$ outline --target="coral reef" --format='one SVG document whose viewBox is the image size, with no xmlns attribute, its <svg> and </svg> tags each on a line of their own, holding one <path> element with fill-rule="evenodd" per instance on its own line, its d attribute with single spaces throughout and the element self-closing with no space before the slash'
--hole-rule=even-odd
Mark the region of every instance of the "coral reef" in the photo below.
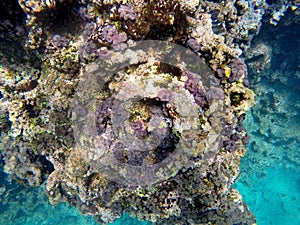
<svg viewBox="0 0 300 225">
<path fill-rule="evenodd" d="M 225 224 L 255 224 L 255 218 L 243 202 L 238 192 L 230 187 L 238 177 L 240 159 L 245 153 L 245 145 L 250 139 L 242 124 L 246 112 L 254 103 L 254 94 L 248 87 L 247 68 L 241 57 L 242 52 L 249 48 L 251 40 L 260 29 L 262 16 L 267 5 L 264 1 L 191 1 L 187 0 L 169 1 L 113 1 L 19 0 L 17 4 L 0 5 L 9 13 L 1 14 L 0 29 L 8 32 L 0 36 L 1 43 L 21 47 L 15 54 L 1 49 L 0 101 L 1 139 L 0 143 L 5 172 L 26 185 L 39 186 L 46 180 L 45 189 L 52 203 L 65 201 L 77 207 L 82 213 L 94 216 L 99 223 L 110 223 L 126 212 L 132 216 L 158 224 L 199 224 L 204 223 Z M 256 54 L 250 50 L 246 56 L 255 60 Z M 26 20 L 14 19 L 15 14 L 22 15 Z M 154 42 L 144 40 L 162 40 Z"/>
<path fill-rule="evenodd" d="M 244 124 L 251 137 L 246 155 L 242 160 L 240 178 L 235 186 L 241 192 L 250 208 L 256 216 L 258 223 L 265 224 L 276 224 L 280 220 L 282 224 L 288 224 L 296 221 L 300 221 L 299 215 L 299 211 L 295 205 L 300 193 L 296 190 L 299 186 L 299 176 L 300 160 L 299 118 L 300 102 L 299 51 L 300 41 L 295 36 L 299 35 L 299 29 L 294 29 L 299 26 L 299 12 L 288 9 L 276 26 L 269 26 L 269 17 L 265 22 L 260 33 L 253 41 L 253 47 L 249 51 L 245 53 L 247 62 L 250 69 L 249 71 L 250 85 L 257 95 L 256 99 L 257 103 L 248 113 Z M 271 208 L 276 211 L 276 218 L 270 217 L 268 211 Z M 266 207 L 263 206 L 266 201 Z"/>
<path fill-rule="evenodd" d="M 252 46 L 249 50 L 245 52 L 245 56 L 247 64 L 251 71 L 255 73 L 259 73 L 264 70 L 269 69 L 271 61 L 272 51 L 270 47 L 263 43 L 259 43 L 254 46 Z"/>
<path fill-rule="evenodd" d="M 97 225 L 96 221 L 94 221 L 92 217 L 83 216 L 78 213 L 77 209 L 65 203 L 63 203 L 56 205 L 51 205 L 45 192 L 42 186 L 35 188 L 29 188 L 22 185 L 11 179 L 9 175 L 4 173 L 1 167 L 0 174 L 0 224 L 13 225 L 32 224 L 30 223 L 52 225 L 64 223 L 65 224 L 74 224 L 83 225 L 88 224 L 93 225 Z M 119 222 L 126 222 L 125 217 L 124 220 Z"/>
<path fill-rule="evenodd" d="M 298 15 L 299 13 L 299 6 L 300 4 L 298 0 L 284 0 L 286 1 L 270 2 L 268 5 L 268 9 L 270 12 L 269 19 L 269 23 L 275 26 L 278 25 L 278 24 L 283 16 L 290 10 L 295 11 Z"/>
<path fill-rule="evenodd" d="M 253 46 L 249 51 L 245 52 L 246 60 L 250 68 L 251 86 L 258 96 L 258 104 L 248 114 L 247 123 L 247 128 L 252 131 L 252 135 L 255 135 L 255 141 L 250 141 L 249 150 L 255 154 L 250 154 L 245 158 L 244 162 L 247 167 L 247 174 L 259 174 L 263 178 L 266 168 L 278 168 L 278 165 L 297 171 L 299 171 L 300 156 L 298 151 L 292 150 L 299 148 L 299 137 L 298 133 L 299 125 L 299 110 L 300 106 L 299 97 L 300 92 L 299 65 L 298 61 L 300 56 L 299 50 L 300 40 L 292 38 L 299 33 L 294 28 L 299 26 L 300 17 L 298 13 L 293 11 L 288 11 L 285 17 L 281 19 L 277 26 L 271 30 L 264 29 L 257 38 L 254 39 Z M 243 178 L 243 182 L 250 183 L 250 179 Z M 259 155 L 259 157 L 254 157 L 254 155 Z"/>
</svg>

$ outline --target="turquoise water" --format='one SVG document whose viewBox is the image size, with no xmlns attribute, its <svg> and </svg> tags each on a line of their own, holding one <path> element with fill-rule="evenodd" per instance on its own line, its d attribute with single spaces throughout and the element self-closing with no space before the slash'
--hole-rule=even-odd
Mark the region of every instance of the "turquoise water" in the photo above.
<svg viewBox="0 0 300 225">
<path fill-rule="evenodd" d="M 252 182 L 251 185 L 240 182 L 237 186 L 244 197 L 244 199 L 257 218 L 258 224 L 267 225 L 273 225 L 278 224 L 282 225 L 295 224 L 299 224 L 300 220 L 300 176 L 295 170 L 283 168 L 267 168 L 263 177 L 255 175 L 253 175 L 249 178 Z"/>
<path fill-rule="evenodd" d="M 14 182 L 15 181 L 10 182 L 5 174 L 1 170 L 0 179 L 0 224 L 3 225 L 100 225 L 96 223 L 92 217 L 80 215 L 77 209 L 65 203 L 61 203 L 57 205 L 51 205 L 48 200 L 47 196 L 44 192 L 42 187 L 38 188 L 25 188 Z M 130 225 L 134 224 L 145 225 L 151 225 L 147 222 L 141 222 L 136 219 L 131 218 L 125 214 L 122 218 L 111 224 L 114 225 Z"/>
<path fill-rule="evenodd" d="M 300 99 L 300 93 L 298 89 L 292 87 L 300 87 L 299 81 L 295 80 L 286 84 L 277 81 L 273 82 L 267 79 L 262 79 L 263 81 L 253 89 L 265 90 L 263 94 L 257 98 L 257 104 L 249 113 L 245 125 L 252 138 L 249 144 L 246 156 L 242 159 L 241 170 L 241 178 L 235 187 L 240 191 L 245 201 L 257 218 L 258 224 L 267 225 L 277 225 L 300 224 L 300 162 L 299 123 L 300 117 L 299 113 Z M 270 110 L 269 114 L 263 114 L 264 110 Z M 267 106 L 268 102 L 271 107 Z"/>
</svg>

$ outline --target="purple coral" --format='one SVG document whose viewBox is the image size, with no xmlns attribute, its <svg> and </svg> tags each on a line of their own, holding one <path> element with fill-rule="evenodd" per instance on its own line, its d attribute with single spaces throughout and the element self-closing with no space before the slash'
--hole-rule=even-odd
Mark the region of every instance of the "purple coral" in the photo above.
<svg viewBox="0 0 300 225">
<path fill-rule="evenodd" d="M 145 159 L 149 153 L 149 152 L 145 151 L 147 152 L 141 151 L 129 151 L 126 156 L 127 158 L 127 162 L 125 163 L 135 166 L 140 166 L 144 164 Z"/>
<path fill-rule="evenodd" d="M 230 140 L 234 141 L 235 142 L 239 141 L 240 139 L 239 135 L 237 134 L 233 134 L 230 136 Z"/>
<path fill-rule="evenodd" d="M 105 132 L 106 126 L 110 116 L 110 112 L 112 107 L 112 100 L 113 99 L 109 98 L 102 102 L 101 102 L 96 110 L 95 115 L 95 122 L 97 131 L 99 135 Z"/>
<path fill-rule="evenodd" d="M 168 102 L 172 102 L 173 95 L 172 91 L 171 91 L 167 89 L 163 89 L 158 92 L 158 96 L 157 96 L 160 100 L 161 101 Z"/>
<path fill-rule="evenodd" d="M 116 50 L 122 50 L 126 48 L 126 44 L 125 43 L 127 40 L 127 34 L 118 32 L 118 31 L 114 25 L 107 25 L 103 28 L 102 33 L 102 39 L 107 42 L 112 44 L 113 48 Z"/>
<path fill-rule="evenodd" d="M 231 140 L 226 140 L 228 141 L 225 141 L 224 140 L 223 145 L 226 151 L 230 152 L 234 152 L 237 148 L 237 146 L 235 142 Z"/>
<path fill-rule="evenodd" d="M 201 107 L 203 107 L 208 104 L 208 102 L 206 96 L 205 91 L 199 88 L 198 82 L 199 80 L 191 76 L 188 76 L 188 78 L 185 82 L 184 84 L 184 88 L 190 92 L 194 97 L 195 103 Z"/>
<path fill-rule="evenodd" d="M 127 40 L 127 34 L 125 33 L 121 33 L 115 32 L 113 38 L 113 44 L 115 45 L 126 42 Z"/>
<path fill-rule="evenodd" d="M 143 165 L 144 161 L 144 160 L 149 153 L 148 152 L 140 151 L 136 150 L 138 151 L 132 150 L 134 151 L 129 151 L 126 147 L 122 142 L 118 141 L 112 145 L 112 149 L 114 157 L 114 158 L 123 163 L 129 164 L 135 166 L 139 166 Z"/>
<path fill-rule="evenodd" d="M 179 141 L 179 138 L 173 134 L 171 133 L 167 135 L 166 135 L 155 150 L 155 155 L 156 163 L 160 162 L 166 158 L 175 150 L 176 146 Z"/>
<path fill-rule="evenodd" d="M 94 41 L 98 41 L 100 37 L 100 34 L 101 26 L 100 26 L 95 23 L 87 23 L 85 26 L 83 33 L 83 36 L 85 41 L 89 41 L 93 40 Z"/>
<path fill-rule="evenodd" d="M 115 51 L 121 51 L 125 49 L 126 47 L 127 49 L 127 44 L 123 43 L 118 43 L 120 44 L 116 44 L 112 46 Z"/>
<path fill-rule="evenodd" d="M 162 136 L 170 133 L 169 128 L 170 127 L 165 126 L 161 126 L 161 124 L 165 123 L 166 125 L 166 120 L 167 118 L 161 115 L 155 114 L 153 114 L 148 124 L 149 127 L 153 127 L 153 130 L 151 131 L 151 135 L 157 139 L 157 140 L 161 140 Z M 162 115 L 162 112 L 161 113 Z"/>
<path fill-rule="evenodd" d="M 241 131 L 245 130 L 243 126 L 242 121 L 239 121 L 236 125 L 235 129 L 237 132 L 241 132 Z"/>
<path fill-rule="evenodd" d="M 124 162 L 124 152 L 125 146 L 122 142 L 118 141 L 114 143 L 111 147 L 111 148 L 113 152 L 114 158 L 118 160 L 119 161 Z"/>
<path fill-rule="evenodd" d="M 50 41 L 51 46 L 54 48 L 60 49 L 67 46 L 69 42 L 67 38 L 61 35 L 53 35 L 52 39 Z"/>
<path fill-rule="evenodd" d="M 250 139 L 250 136 L 247 132 L 244 137 L 242 139 L 243 144 L 246 145 L 248 144 Z"/>
<path fill-rule="evenodd" d="M 189 76 L 188 75 L 188 79 L 185 81 L 184 85 L 184 88 L 190 92 L 191 94 L 195 94 L 197 92 L 198 86 L 198 80 L 196 78 Z"/>
<path fill-rule="evenodd" d="M 216 77 L 220 79 L 225 77 L 225 70 L 222 68 L 218 68 L 216 73 Z"/>
<path fill-rule="evenodd" d="M 106 47 L 102 47 L 99 49 L 96 43 L 92 42 L 88 42 L 81 46 L 81 47 L 79 51 L 79 57 L 82 62 L 87 62 L 95 60 L 97 58 L 105 59 L 109 59 L 111 55 L 111 53 Z"/>
<path fill-rule="evenodd" d="M 114 36 L 117 31 L 115 27 L 116 26 L 110 25 L 108 25 L 104 27 L 102 31 L 102 38 L 106 41 L 110 43 L 112 43 L 114 39 Z"/>
<path fill-rule="evenodd" d="M 97 45 L 93 42 L 87 42 L 82 46 L 81 47 L 79 51 L 79 57 L 81 61 L 86 62 L 90 61 L 91 59 L 95 59 L 97 55 Z"/>
<path fill-rule="evenodd" d="M 121 5 L 118 10 L 119 13 L 121 17 L 125 20 L 135 20 L 137 16 L 136 12 L 134 11 L 133 7 L 126 5 Z"/>
<path fill-rule="evenodd" d="M 114 25 L 108 25 L 104 27 L 102 31 L 102 36 L 103 40 L 104 40 L 115 45 L 121 43 L 126 42 L 127 40 L 127 34 L 125 33 L 119 33 Z"/>
<path fill-rule="evenodd" d="M 208 98 L 212 100 L 213 99 L 221 99 L 221 100 L 225 99 L 225 95 L 224 91 L 220 88 L 215 87 L 211 87 L 208 93 Z"/>
<path fill-rule="evenodd" d="M 245 78 L 247 75 L 247 67 L 244 61 L 245 60 L 243 60 L 239 58 L 234 58 L 229 65 L 229 66 L 231 69 L 231 73 L 229 79 L 230 82 L 235 82 L 241 80 L 241 79 L 244 75 Z"/>
<path fill-rule="evenodd" d="M 134 132 L 134 134 L 138 136 L 138 137 L 142 137 L 146 135 L 147 133 L 146 129 L 144 125 L 141 121 L 134 121 L 130 123 L 130 126 Z"/>
<path fill-rule="evenodd" d="M 202 108 L 206 105 L 208 104 L 205 94 L 203 90 L 198 90 L 197 92 L 193 94 L 194 98 L 196 104 L 200 106 Z"/>
<path fill-rule="evenodd" d="M 109 50 L 105 47 L 101 47 L 100 49 L 97 49 L 97 53 L 96 53 L 98 57 L 102 58 L 103 59 L 109 59 L 111 55 L 111 51 Z"/>
<path fill-rule="evenodd" d="M 223 130 L 222 134 L 225 136 L 230 136 L 232 134 L 233 130 L 233 129 L 232 125 L 228 125 L 230 124 L 226 125 L 224 129 Z"/>
<path fill-rule="evenodd" d="M 187 45 L 195 52 L 197 52 L 201 50 L 202 45 L 195 40 L 194 38 L 190 38 L 187 42 Z"/>
</svg>

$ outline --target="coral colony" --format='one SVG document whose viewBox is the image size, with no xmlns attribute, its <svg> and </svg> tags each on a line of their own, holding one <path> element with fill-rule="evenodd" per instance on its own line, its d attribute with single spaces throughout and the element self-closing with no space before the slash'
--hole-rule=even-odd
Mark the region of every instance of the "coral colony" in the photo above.
<svg viewBox="0 0 300 225">
<path fill-rule="evenodd" d="M 266 3 L 262 1 L 210 1 L 188 0 L 164 1 L 80 0 L 76 1 L 52 0 L 21 0 L 17 2 L 5 1 L 5 23 L 1 20 L 1 57 L 0 117 L 1 121 L 1 156 L 5 172 L 25 185 L 35 187 L 44 184 L 51 203 L 67 202 L 77 208 L 81 213 L 91 215 L 100 223 L 107 224 L 121 217 L 123 213 L 157 224 L 255 224 L 255 218 L 237 191 L 230 187 L 238 178 L 240 159 L 244 156 L 249 137 L 242 124 L 246 111 L 254 104 L 254 93 L 248 88 L 247 67 L 241 56 L 242 52 L 249 47 L 253 37 L 259 30 Z"/>
</svg>

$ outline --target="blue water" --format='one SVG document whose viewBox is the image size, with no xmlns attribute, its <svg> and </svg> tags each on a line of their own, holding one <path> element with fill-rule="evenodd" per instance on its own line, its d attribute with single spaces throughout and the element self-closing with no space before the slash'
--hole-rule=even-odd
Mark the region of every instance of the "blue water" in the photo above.
<svg viewBox="0 0 300 225">
<path fill-rule="evenodd" d="M 300 84 L 299 80 L 294 80 L 292 74 L 287 83 L 283 84 L 279 81 L 271 81 L 268 79 L 261 79 L 262 82 L 253 89 L 262 90 L 261 95 L 257 97 L 257 104 L 247 115 L 247 119 L 245 123 L 246 129 L 250 132 L 251 138 L 246 155 L 242 160 L 241 167 L 241 176 L 239 181 L 235 186 L 241 193 L 243 198 L 257 218 L 258 224 L 265 225 L 279 225 L 300 224 L 300 122 L 300 92 L 299 90 Z M 268 114 L 264 113 L 268 110 Z"/>
<path fill-rule="evenodd" d="M 24 188 L 13 181 L 9 181 L 7 176 L 1 170 L 0 175 L 0 224 L 3 225 L 100 225 L 96 223 L 92 217 L 88 216 L 80 215 L 77 209 L 65 203 L 61 203 L 57 205 L 51 205 L 48 200 L 47 196 L 44 192 L 42 187 L 36 188 Z M 141 222 L 136 219 L 130 218 L 126 213 L 122 218 L 111 224 L 114 225 L 131 225 L 135 224 L 144 225 L 149 225 L 152 223 L 145 222 Z"/>
<path fill-rule="evenodd" d="M 277 225 L 300 224 L 300 175 L 293 170 L 284 168 L 268 168 L 265 172 L 265 176 L 261 177 L 256 175 L 251 176 L 250 179 L 252 181 L 251 185 L 240 182 L 237 186 L 250 208 L 257 217 L 258 224 L 267 225 Z"/>
</svg>

